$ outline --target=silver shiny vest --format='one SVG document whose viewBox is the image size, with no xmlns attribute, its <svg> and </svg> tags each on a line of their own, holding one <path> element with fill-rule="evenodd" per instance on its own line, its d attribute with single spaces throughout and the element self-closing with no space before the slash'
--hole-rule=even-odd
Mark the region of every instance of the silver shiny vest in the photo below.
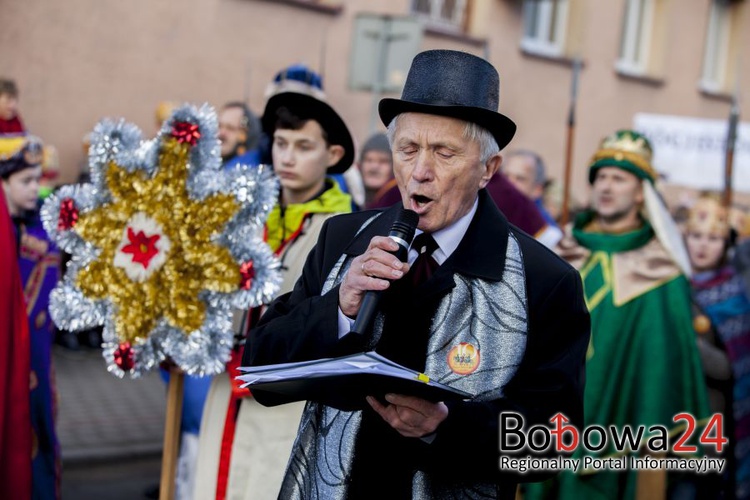
<svg viewBox="0 0 750 500">
<path fill-rule="evenodd" d="M 525 352 L 528 325 L 527 302 L 524 268 L 519 244 L 511 232 L 507 247 L 505 267 L 501 281 L 497 282 L 466 278 L 458 274 L 454 275 L 455 287 L 442 299 L 432 323 L 425 372 L 430 378 L 470 393 L 473 401 L 493 400 L 502 397 L 504 387 L 513 377 Z M 361 411 L 346 412 L 313 402 L 308 402 L 302 416 L 298 433 L 287 468 L 279 497 L 285 499 L 301 499 L 342 500 L 347 497 L 347 482 L 354 459 L 355 440 L 361 423 Z M 420 471 L 415 474 L 412 484 L 412 498 L 417 499 L 448 498 L 494 498 L 498 487 L 494 484 L 459 484 L 448 478 L 437 478 Z M 476 370 L 469 375 L 458 375 L 451 370 L 447 363 L 449 351 L 463 341 L 479 348 L 480 362 Z M 343 254 L 323 284 L 323 295 L 344 279 L 353 257 Z M 381 316 L 374 322 L 375 336 L 382 334 L 383 321 Z M 361 227 L 360 232 L 372 221 L 374 216 Z"/>
</svg>

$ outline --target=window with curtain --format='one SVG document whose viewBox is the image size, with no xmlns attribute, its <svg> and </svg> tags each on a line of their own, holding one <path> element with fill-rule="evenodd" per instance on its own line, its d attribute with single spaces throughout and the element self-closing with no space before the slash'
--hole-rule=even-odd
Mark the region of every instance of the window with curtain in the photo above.
<svg viewBox="0 0 750 500">
<path fill-rule="evenodd" d="M 524 32 L 521 44 L 523 49 L 544 55 L 555 56 L 560 56 L 564 55 L 569 4 L 568 0 L 523 0 L 523 12 Z"/>
<path fill-rule="evenodd" d="M 623 20 L 619 58 L 616 65 L 617 69 L 622 72 L 643 75 L 648 71 L 654 23 L 655 0 L 626 0 L 625 10 Z"/>
<path fill-rule="evenodd" d="M 411 5 L 411 13 L 416 16 L 425 21 L 426 25 L 455 31 L 464 31 L 465 27 L 465 19 L 468 0 L 412 0 Z"/>
</svg>

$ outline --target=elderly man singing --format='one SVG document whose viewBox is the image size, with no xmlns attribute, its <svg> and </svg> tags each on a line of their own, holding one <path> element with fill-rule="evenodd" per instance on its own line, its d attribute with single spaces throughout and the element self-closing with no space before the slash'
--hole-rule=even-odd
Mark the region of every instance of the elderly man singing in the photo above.
<svg viewBox="0 0 750 500">
<path fill-rule="evenodd" d="M 501 165 L 500 150 L 509 143 L 517 127 L 508 117 L 498 113 L 499 75 L 493 66 L 479 57 L 456 51 L 437 50 L 420 53 L 414 59 L 400 99 L 382 99 L 378 113 L 388 130 L 402 203 L 382 211 L 365 211 L 328 219 L 293 291 L 275 300 L 250 334 L 244 364 L 263 365 L 321 358 L 373 349 L 390 359 L 472 395 L 465 401 L 436 402 L 396 393 L 368 398 L 363 410 L 343 411 L 313 400 L 306 405 L 279 498 L 513 498 L 519 477 L 499 469 L 499 421 L 501 412 L 521 414 L 527 426 L 547 423 L 560 411 L 576 425 L 582 423 L 585 352 L 589 341 L 589 320 L 578 272 L 527 234 L 510 225 L 483 188 Z M 420 220 L 405 263 L 393 256 L 399 245 L 386 235 L 403 207 L 415 211 Z M 368 332 L 350 332 L 368 291 L 381 291 L 378 312 Z M 253 391 L 259 403 L 269 405 L 284 403 L 275 394 Z"/>
</svg>

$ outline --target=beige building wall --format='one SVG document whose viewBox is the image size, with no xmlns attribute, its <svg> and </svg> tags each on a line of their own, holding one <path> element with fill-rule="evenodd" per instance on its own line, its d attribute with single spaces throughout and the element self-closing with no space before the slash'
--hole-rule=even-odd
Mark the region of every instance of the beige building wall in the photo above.
<svg viewBox="0 0 750 500">
<path fill-rule="evenodd" d="M 360 11 L 408 15 L 411 0 L 350 1 L 254 0 L 130 0 L 123 2 L 100 0 L 0 0 L 4 29 L 0 31 L 0 75 L 15 78 L 21 89 L 20 110 L 28 129 L 59 149 L 64 182 L 73 181 L 83 160 L 81 140 L 102 117 L 123 117 L 141 127 L 147 137 L 156 133 L 155 110 L 159 101 L 172 100 L 219 105 L 228 100 L 247 99 L 254 111 L 262 113 L 264 87 L 278 70 L 292 63 L 304 63 L 323 71 L 326 90 L 334 107 L 342 114 L 360 144 L 368 137 L 373 100 L 371 93 L 347 89 L 354 20 Z M 648 79 L 626 77 L 616 72 L 625 0 L 570 0 L 569 32 L 566 41 L 566 57 L 551 59 L 528 54 L 519 48 L 523 30 L 521 0 L 469 0 L 466 36 L 449 36 L 427 31 L 421 48 L 451 48 L 485 56 L 501 71 L 501 111 L 516 121 L 519 132 L 509 148 L 535 149 L 547 160 L 551 176 L 560 180 L 563 174 L 573 56 L 582 56 L 584 64 L 580 80 L 574 140 L 572 188 L 574 198 L 586 199 L 586 164 L 601 137 L 618 128 L 631 126 L 634 113 L 643 112 L 717 119 L 727 118 L 730 104 L 725 96 L 709 96 L 698 90 L 710 0 L 658 0 L 657 28 L 653 42 L 656 53 Z M 741 102 L 750 100 L 750 48 L 738 56 L 742 73 Z M 739 1 L 741 32 L 745 32 L 740 48 L 750 46 L 750 1 Z M 310 8 L 300 7 L 300 3 L 315 4 Z"/>
</svg>

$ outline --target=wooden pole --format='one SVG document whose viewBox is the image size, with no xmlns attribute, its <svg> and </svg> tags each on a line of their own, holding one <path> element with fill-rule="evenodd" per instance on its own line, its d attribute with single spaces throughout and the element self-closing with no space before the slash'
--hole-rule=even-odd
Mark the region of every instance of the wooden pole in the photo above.
<svg viewBox="0 0 750 500">
<path fill-rule="evenodd" d="M 561 227 L 565 227 L 569 221 L 570 216 L 569 216 L 570 181 L 572 165 L 572 152 L 574 137 L 574 124 L 569 123 L 567 129 L 567 134 L 565 160 L 562 208 L 561 215 L 559 223 Z"/>
<path fill-rule="evenodd" d="M 564 171 L 563 186 L 563 195 L 560 222 L 560 226 L 564 228 L 567 224 L 569 220 L 570 190 L 574 140 L 575 124 L 575 110 L 577 98 L 578 82 L 581 66 L 581 62 L 580 58 L 575 58 L 573 66 L 573 71 L 571 91 L 571 96 L 567 126 L 567 134 Z"/>
<path fill-rule="evenodd" d="M 636 485 L 635 500 L 663 500 L 666 498 L 667 484 L 667 474 L 665 469 L 646 470 L 642 469 L 637 471 L 636 476 Z M 654 459 L 663 458 L 663 456 L 659 456 Z"/>
<path fill-rule="evenodd" d="M 732 203 L 732 182 L 735 145 L 737 136 L 737 130 L 739 118 L 739 106 L 736 94 L 733 101 L 729 117 L 729 122 L 725 152 L 724 190 L 723 197 L 723 205 L 727 210 L 731 209 Z"/>
<path fill-rule="evenodd" d="M 161 473 L 159 496 L 159 500 L 173 500 L 175 495 L 175 478 L 181 431 L 181 416 L 183 400 L 184 378 L 183 372 L 175 367 L 171 367 L 167 399 Z"/>
</svg>

